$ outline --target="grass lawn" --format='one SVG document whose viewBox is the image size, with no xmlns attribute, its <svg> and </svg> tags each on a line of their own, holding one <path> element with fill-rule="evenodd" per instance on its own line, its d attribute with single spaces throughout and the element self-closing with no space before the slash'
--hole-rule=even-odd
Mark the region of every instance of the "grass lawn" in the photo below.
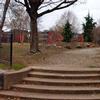
<svg viewBox="0 0 100 100">
<path fill-rule="evenodd" d="M 55 54 L 55 55 L 59 53 L 63 50 L 65 50 L 65 48 L 59 48 L 52 46 L 53 47 L 48 47 L 40 46 L 40 51 L 42 52 L 35 54 L 33 54 L 29 53 L 29 51 L 30 45 L 27 43 L 22 44 L 16 43 L 14 43 L 13 46 L 13 63 L 21 64 L 27 66 L 39 64 L 41 64 L 45 63 L 45 59 L 46 59 L 51 56 Z"/>
<path fill-rule="evenodd" d="M 65 49 L 63 48 L 58 48 L 53 46 L 47 47 L 42 45 L 41 47 L 41 45 L 39 46 L 40 52 L 35 54 L 33 54 L 29 52 L 30 46 L 30 44 L 28 43 L 22 43 L 24 44 L 17 43 L 13 43 L 13 62 L 12 69 L 18 70 L 24 67 L 27 67 L 28 66 L 40 64 L 40 65 L 45 63 L 45 59 L 46 59 L 51 56 L 55 54 L 55 55 L 59 53 L 63 50 Z M 10 45 L 8 44 L 4 44 L 3 44 L 1 49 L 0 47 L 0 57 L 3 58 L 4 62 L 7 61 L 9 61 L 10 56 L 9 52 L 10 54 L 10 47 L 9 49 Z M 7 64 L 0 63 L 0 69 L 6 69 L 10 68 L 9 64 L 6 62 Z"/>
<path fill-rule="evenodd" d="M 0 47 L 0 58 L 2 58 L 4 60 L 9 61 L 10 59 L 10 44 L 8 43 L 2 43 L 2 47 Z"/>
<path fill-rule="evenodd" d="M 62 43 L 63 47 L 61 48 L 53 46 L 49 46 L 49 47 L 41 45 L 39 47 L 41 52 L 34 54 L 33 54 L 29 52 L 30 44 L 26 43 L 21 44 L 19 43 L 14 43 L 13 46 L 13 64 L 12 69 L 18 70 L 24 67 L 35 65 L 40 65 L 38 66 L 43 65 L 43 66 L 46 65 L 50 65 L 48 64 L 55 65 L 53 64 L 57 65 L 62 64 L 66 66 L 66 65 L 69 66 L 80 66 L 80 65 L 84 66 L 88 66 L 90 68 L 94 68 L 96 65 L 97 67 L 100 61 L 100 58 L 98 58 L 99 56 L 99 48 L 95 49 L 97 48 L 92 49 L 90 48 L 88 49 L 86 48 L 82 50 L 78 48 L 74 49 L 69 49 L 65 48 L 65 45 L 63 44 Z M 0 64 L 0 68 L 4 69 L 10 66 L 6 65 Z M 66 52 L 67 50 L 69 52 Z M 92 51 L 92 56 L 91 54 Z M 64 50 L 65 52 L 63 52 Z M 96 52 L 98 53 L 95 53 Z"/>
</svg>

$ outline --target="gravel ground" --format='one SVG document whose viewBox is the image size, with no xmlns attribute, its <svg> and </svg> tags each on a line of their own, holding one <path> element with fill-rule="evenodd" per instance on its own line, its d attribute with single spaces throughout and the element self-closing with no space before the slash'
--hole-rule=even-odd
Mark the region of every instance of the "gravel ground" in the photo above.
<svg viewBox="0 0 100 100">
<path fill-rule="evenodd" d="M 100 48 L 91 48 L 87 49 L 81 49 L 64 51 L 59 54 L 54 55 L 46 59 L 45 60 L 43 63 L 43 65 L 54 66 L 69 67 L 75 67 L 73 68 L 78 67 L 86 67 L 91 68 L 100 67 Z"/>
</svg>

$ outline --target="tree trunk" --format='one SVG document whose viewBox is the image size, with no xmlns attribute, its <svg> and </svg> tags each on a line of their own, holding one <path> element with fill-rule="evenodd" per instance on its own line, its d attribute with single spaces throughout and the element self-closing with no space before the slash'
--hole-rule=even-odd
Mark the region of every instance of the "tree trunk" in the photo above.
<svg viewBox="0 0 100 100">
<path fill-rule="evenodd" d="M 1 41 L 2 29 L 0 29 L 0 49 L 2 46 L 1 42 L 3 41 Z"/>
<path fill-rule="evenodd" d="M 10 0 L 6 0 L 4 7 L 3 15 L 2 18 L 0 28 L 1 31 L 4 25 L 5 20 L 7 11 L 10 3 Z"/>
<path fill-rule="evenodd" d="M 4 7 L 4 9 L 2 19 L 0 25 L 0 48 L 1 46 L 1 39 L 2 31 L 4 24 L 6 16 L 7 11 L 10 3 L 10 0 L 6 0 Z"/>
<path fill-rule="evenodd" d="M 30 21 L 31 19 L 30 24 L 31 30 L 31 34 L 30 39 L 31 37 L 30 42 L 30 51 L 31 53 L 35 53 L 39 51 L 38 42 L 39 42 L 38 39 L 38 34 L 37 23 L 37 19 L 36 15 L 33 15 L 33 17 L 30 17 Z"/>
</svg>

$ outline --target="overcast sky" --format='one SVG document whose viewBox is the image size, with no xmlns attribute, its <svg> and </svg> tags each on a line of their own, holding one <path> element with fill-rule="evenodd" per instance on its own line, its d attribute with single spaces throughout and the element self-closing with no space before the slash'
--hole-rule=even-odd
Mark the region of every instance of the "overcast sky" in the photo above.
<svg viewBox="0 0 100 100">
<path fill-rule="evenodd" d="M 94 19 L 96 21 L 100 20 L 100 0 L 87 0 L 86 4 L 78 4 L 65 9 L 58 11 L 56 11 L 52 13 L 45 15 L 42 17 L 42 21 L 41 26 L 42 24 L 42 30 L 48 29 L 52 27 L 54 24 L 55 26 L 55 24 L 60 17 L 64 12 L 69 10 L 73 12 L 74 12 L 74 13 L 77 17 L 79 19 L 80 25 L 81 27 L 81 25 L 84 20 L 84 18 L 88 13 L 89 11 L 90 14 Z"/>
</svg>

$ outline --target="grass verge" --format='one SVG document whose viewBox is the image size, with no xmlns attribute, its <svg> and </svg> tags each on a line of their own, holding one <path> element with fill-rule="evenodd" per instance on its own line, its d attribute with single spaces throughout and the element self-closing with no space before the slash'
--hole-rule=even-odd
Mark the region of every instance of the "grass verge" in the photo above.
<svg viewBox="0 0 100 100">
<path fill-rule="evenodd" d="M 3 69 L 9 69 L 16 70 L 16 71 L 21 69 L 26 67 L 24 66 L 26 65 L 15 63 L 17 64 L 12 64 L 14 65 L 10 66 L 7 64 L 2 64 L 1 62 L 0 66 L 0 70 L 1 69 L 5 70 Z"/>
</svg>

